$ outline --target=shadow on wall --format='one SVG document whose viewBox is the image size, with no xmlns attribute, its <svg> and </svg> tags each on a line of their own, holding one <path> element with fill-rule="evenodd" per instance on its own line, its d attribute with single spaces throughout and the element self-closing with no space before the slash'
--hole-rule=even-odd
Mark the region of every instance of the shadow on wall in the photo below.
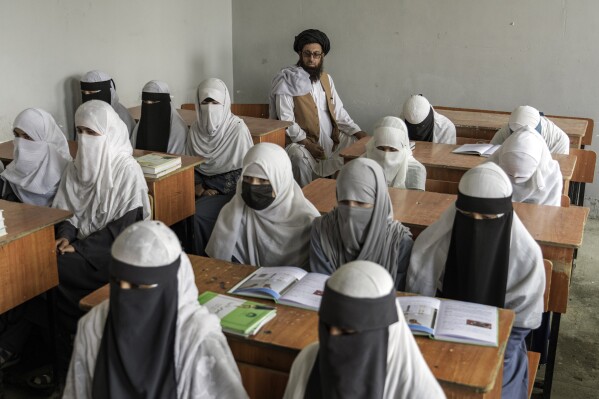
<svg viewBox="0 0 599 399">
<path fill-rule="evenodd" d="M 75 139 L 74 113 L 81 103 L 81 96 L 80 83 L 81 75 L 75 75 L 65 78 L 63 85 L 64 91 L 64 104 L 66 123 L 65 129 L 67 129 L 67 138 L 73 140 Z"/>
</svg>

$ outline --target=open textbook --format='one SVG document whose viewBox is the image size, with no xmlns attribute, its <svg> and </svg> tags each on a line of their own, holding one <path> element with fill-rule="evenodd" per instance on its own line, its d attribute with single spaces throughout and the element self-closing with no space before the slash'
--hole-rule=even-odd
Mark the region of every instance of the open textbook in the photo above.
<svg viewBox="0 0 599 399">
<path fill-rule="evenodd" d="M 465 144 L 457 148 L 452 151 L 453 153 L 462 154 L 479 155 L 484 157 L 488 157 L 494 153 L 501 145 L 486 144 L 482 144 Z"/>
<path fill-rule="evenodd" d="M 272 299 L 281 304 L 298 307 L 311 310 L 318 310 L 320 305 L 324 289 L 325 283 L 329 276 L 317 273 L 310 273 L 300 268 L 283 266 L 281 267 L 262 267 L 258 269 L 231 289 L 228 293 L 260 298 Z"/>
<path fill-rule="evenodd" d="M 434 339 L 487 346 L 498 346 L 498 308 L 491 306 L 452 300 L 441 300 L 436 298 L 420 296 L 407 296 L 398 298 L 407 323 L 414 335 L 426 335 Z"/>
</svg>

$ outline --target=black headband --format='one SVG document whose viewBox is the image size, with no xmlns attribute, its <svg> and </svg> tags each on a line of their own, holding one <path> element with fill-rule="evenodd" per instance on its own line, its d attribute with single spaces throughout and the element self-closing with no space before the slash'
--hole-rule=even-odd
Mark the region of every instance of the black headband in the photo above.
<svg viewBox="0 0 599 399">
<path fill-rule="evenodd" d="M 513 211 L 512 196 L 501 198 L 486 198 L 472 197 L 459 192 L 458 193 L 457 199 L 455 206 L 460 210 L 468 212 L 475 212 L 483 214 L 501 214 Z"/>
<path fill-rule="evenodd" d="M 325 285 L 324 293 L 319 312 L 320 320 L 330 326 L 351 329 L 359 332 L 384 328 L 398 321 L 397 307 L 396 302 L 396 292 L 393 290 L 387 295 L 377 298 L 357 298 L 344 295 L 337 292 Z"/>
<path fill-rule="evenodd" d="M 169 93 L 160 93 L 146 92 L 142 92 L 142 101 L 166 101 L 170 102 L 171 98 Z"/>
<path fill-rule="evenodd" d="M 159 284 L 170 280 L 174 277 L 176 277 L 181 259 L 180 255 L 175 261 L 168 265 L 156 267 L 148 267 L 136 266 L 119 261 L 113 257 L 110 267 L 110 275 L 118 279 L 126 281 L 135 284 Z"/>
</svg>

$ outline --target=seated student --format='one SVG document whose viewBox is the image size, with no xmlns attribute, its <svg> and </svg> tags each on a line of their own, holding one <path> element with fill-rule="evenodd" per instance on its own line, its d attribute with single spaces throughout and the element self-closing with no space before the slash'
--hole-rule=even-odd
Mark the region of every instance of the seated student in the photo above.
<svg viewBox="0 0 599 399">
<path fill-rule="evenodd" d="M 133 157 L 126 126 L 107 103 L 95 99 L 81 105 L 75 114 L 79 145 L 75 160 L 66 169 L 52 207 L 68 210 L 74 214 L 70 219 L 58 225 L 56 229 L 58 261 L 59 285 L 57 295 L 57 320 L 59 327 L 59 344 L 64 344 L 71 334 L 75 334 L 77 321 L 83 313 L 79 308 L 80 299 L 108 282 L 108 266 L 110 262 L 110 246 L 119 233 L 136 221 L 149 218 L 150 210 L 147 187 L 141 168 Z M 59 348 L 59 352 L 68 359 L 70 352 L 69 348 Z"/>
<path fill-rule="evenodd" d="M 512 185 L 503 170 L 494 163 L 488 162 L 471 169 L 463 175 L 458 187 L 459 191 L 456 203 L 445 211 L 438 220 L 422 232 L 415 241 L 408 271 L 406 291 L 431 296 L 438 295 L 442 297 L 512 309 L 516 315 L 514 325 L 505 351 L 502 398 L 525 398 L 527 393 L 528 375 L 527 351 L 524 340 L 530 330 L 538 327 L 541 321 L 545 276 L 541 249 L 513 211 L 511 199 Z"/>
<path fill-rule="evenodd" d="M 241 173 L 241 169 L 244 157 L 253 144 L 252 138 L 248 129 L 243 120 L 232 114 L 230 109 L 231 105 L 230 95 L 223 80 L 211 78 L 203 81 L 198 87 L 195 98 L 196 114 L 196 120 L 190 128 L 186 146 L 186 154 L 205 158 L 205 162 L 196 167 L 196 183 L 199 183 L 199 197 L 196 201 L 196 210 L 194 226 L 195 248 L 194 253 L 205 256 L 205 249 L 221 209 L 226 204 L 233 198 Z"/>
<path fill-rule="evenodd" d="M 214 258 L 257 266 L 294 266 L 308 269 L 310 229 L 313 221 L 319 214 L 313 205 L 305 198 L 301 189 L 294 179 L 289 158 L 283 148 L 271 143 L 261 143 L 252 147 L 243 159 L 242 179 L 238 181 L 236 195 L 221 210 L 206 250 L 207 254 Z"/>
<path fill-rule="evenodd" d="M 0 179 L 6 183 L 0 191 L 0 198 L 40 206 L 50 206 L 58 188 L 63 171 L 68 163 L 72 161 L 66 139 L 52 116 L 44 110 L 33 108 L 28 108 L 16 116 L 14 123 L 14 159 L 0 175 Z"/>
<path fill-rule="evenodd" d="M 424 191 L 426 180 L 426 170 L 424 166 L 412 156 L 412 152 L 405 123 L 397 117 L 388 116 L 382 118 L 376 123 L 373 138 L 366 144 L 366 157 L 374 160 L 383 168 L 385 175 L 385 179 L 389 187 L 405 188 Z"/>
<path fill-rule="evenodd" d="M 488 160 L 499 165 L 509 177 L 513 187 L 512 200 L 516 202 L 522 202 L 549 205 L 560 206 L 563 184 L 563 179 L 560 168 L 559 163 L 553 159 L 545 142 L 536 131 L 526 125 L 509 136 L 501 146 Z"/>
<path fill-rule="evenodd" d="M 327 280 L 319 312 L 319 343 L 313 343 L 302 350 L 293 363 L 284 399 L 323 398 L 424 398 L 428 399 L 445 398 L 444 393 L 423 358 L 396 300 L 396 294 L 391 276 L 379 265 L 366 261 L 354 261 L 342 266 Z"/>
<path fill-rule="evenodd" d="M 569 138 L 566 133 L 536 109 L 530 106 L 519 106 L 514 110 L 510 116 L 508 124 L 499 129 L 492 139 L 490 144 L 501 144 L 514 132 L 525 126 L 537 131 L 545 141 L 549 149 L 552 154 L 569 154 Z"/>
<path fill-rule="evenodd" d="M 410 141 L 426 141 L 435 143 L 456 144 L 456 129 L 453 123 L 443 115 L 437 113 L 426 98 L 421 95 L 412 95 L 404 104 L 401 118 L 406 122 Z"/>
<path fill-rule="evenodd" d="M 75 345 L 63 398 L 241 398 L 247 398 L 238 369 L 216 316 L 211 314 L 197 302 L 198 293 L 190 260 L 182 250 L 176 235 L 160 221 L 143 221 L 131 225 L 118 236 L 112 246 L 112 259 L 110 267 L 110 298 L 95 307 L 80 320 Z"/>
<path fill-rule="evenodd" d="M 413 242 L 409 229 L 393 219 L 393 211 L 383 173 L 379 165 L 371 159 L 359 158 L 344 165 L 339 174 L 336 187 L 338 205 L 330 212 L 314 220 L 311 233 L 310 248 L 310 271 L 326 274 L 331 274 L 342 265 L 353 260 L 367 260 L 382 265 L 393 277 L 397 289 L 404 290 L 406 274 Z"/>
<path fill-rule="evenodd" d="M 161 81 L 153 80 L 145 84 L 142 90 L 142 102 L 140 119 L 133 130 L 131 137 L 131 143 L 134 148 L 152 151 L 163 152 L 173 154 L 184 154 L 188 128 L 171 101 L 170 91 L 168 85 Z"/>
<path fill-rule="evenodd" d="M 100 100 L 112 105 L 117 114 L 126 125 L 128 133 L 128 136 L 130 136 L 135 126 L 135 121 L 127 109 L 120 102 L 116 90 L 116 86 L 112 78 L 107 73 L 100 71 L 94 70 L 86 73 L 81 79 L 80 84 L 83 103 L 93 99 Z"/>
</svg>

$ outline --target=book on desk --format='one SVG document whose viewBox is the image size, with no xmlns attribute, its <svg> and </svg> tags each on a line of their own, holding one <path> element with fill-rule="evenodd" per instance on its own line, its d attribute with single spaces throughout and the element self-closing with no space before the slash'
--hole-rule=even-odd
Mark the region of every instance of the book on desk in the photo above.
<svg viewBox="0 0 599 399">
<path fill-rule="evenodd" d="M 457 154 L 476 155 L 487 157 L 491 156 L 493 153 L 499 149 L 500 145 L 497 145 L 482 143 L 478 144 L 465 144 L 453 150 L 452 152 Z"/>
<path fill-rule="evenodd" d="M 145 177 L 158 178 L 167 174 L 181 167 L 182 162 L 180 156 L 155 153 L 151 153 L 135 158 L 141 167 Z"/>
</svg>

